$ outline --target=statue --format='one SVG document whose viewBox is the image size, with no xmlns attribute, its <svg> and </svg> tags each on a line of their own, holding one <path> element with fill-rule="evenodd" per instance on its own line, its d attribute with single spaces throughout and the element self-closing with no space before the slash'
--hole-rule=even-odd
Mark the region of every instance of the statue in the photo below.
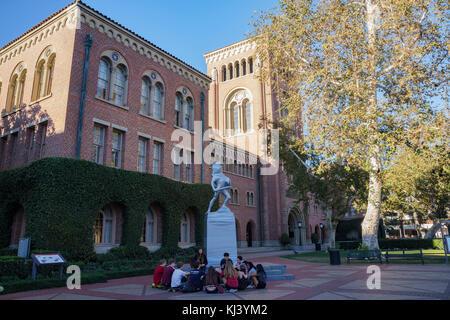
<svg viewBox="0 0 450 320">
<path fill-rule="evenodd" d="M 214 192 L 214 196 L 210 203 L 207 213 L 210 213 L 212 207 L 221 193 L 225 196 L 225 200 L 221 208 L 226 208 L 226 205 L 231 198 L 228 191 L 231 187 L 231 183 L 230 179 L 223 174 L 222 169 L 222 164 L 215 162 L 212 167 L 212 178 L 211 185 Z"/>
</svg>

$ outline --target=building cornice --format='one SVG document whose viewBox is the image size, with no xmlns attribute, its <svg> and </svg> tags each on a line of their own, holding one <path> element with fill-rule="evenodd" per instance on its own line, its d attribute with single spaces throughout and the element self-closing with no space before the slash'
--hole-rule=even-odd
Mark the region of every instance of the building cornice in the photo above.
<svg viewBox="0 0 450 320">
<path fill-rule="evenodd" d="M 214 63 L 221 61 L 233 56 L 243 54 L 241 53 L 246 52 L 252 50 L 256 48 L 256 42 L 251 39 L 246 39 L 227 46 L 213 51 L 205 54 L 204 55 L 207 64 Z"/>
<path fill-rule="evenodd" d="M 93 28 L 111 37 L 120 43 L 133 49 L 137 52 L 172 71 L 184 77 L 203 89 L 208 89 L 211 82 L 212 81 L 210 77 L 167 52 L 108 17 L 85 4 L 80 0 L 76 0 L 64 8 L 55 13 L 28 31 L 18 38 L 9 43 L 0 50 L 0 65 L 19 55 L 26 50 L 56 32 L 66 27 L 79 28 L 82 22 Z"/>
</svg>

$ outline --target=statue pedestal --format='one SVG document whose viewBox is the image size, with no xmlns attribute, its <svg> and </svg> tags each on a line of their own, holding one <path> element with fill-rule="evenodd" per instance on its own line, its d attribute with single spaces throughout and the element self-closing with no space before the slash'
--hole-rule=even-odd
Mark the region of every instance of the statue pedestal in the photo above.
<svg viewBox="0 0 450 320">
<path fill-rule="evenodd" d="M 217 212 L 212 212 L 207 215 L 206 244 L 207 257 L 208 261 L 208 266 L 218 267 L 220 266 L 220 262 L 223 258 L 226 251 L 230 254 L 230 258 L 235 264 L 237 257 L 237 248 L 236 227 L 235 216 L 227 207 L 219 209 Z"/>
</svg>

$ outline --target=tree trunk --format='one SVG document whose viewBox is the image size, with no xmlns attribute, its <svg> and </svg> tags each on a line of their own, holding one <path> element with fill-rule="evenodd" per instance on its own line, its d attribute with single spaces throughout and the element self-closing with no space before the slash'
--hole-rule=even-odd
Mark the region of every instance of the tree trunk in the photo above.
<svg viewBox="0 0 450 320">
<path fill-rule="evenodd" d="M 440 225 L 438 221 L 433 221 L 433 225 L 427 233 L 426 232 L 425 239 L 432 239 L 434 238 L 436 233 L 439 229 Z"/>
<path fill-rule="evenodd" d="M 381 171 L 380 147 L 378 138 L 377 97 L 377 85 L 376 70 L 377 54 L 376 39 L 379 10 L 377 5 L 374 0 L 366 0 L 366 15 L 368 43 L 368 64 L 369 105 L 367 109 L 368 128 L 370 133 L 368 142 L 369 146 L 369 161 L 370 165 L 368 205 L 366 214 L 362 226 L 362 238 L 363 244 L 373 250 L 379 248 L 378 241 L 378 231 L 379 221 L 381 214 L 381 192 L 382 184 L 380 175 Z"/>
<path fill-rule="evenodd" d="M 332 224 L 330 229 L 329 240 L 330 247 L 331 249 L 336 248 L 336 241 L 335 239 L 336 235 L 337 223 L 336 225 Z"/>
</svg>

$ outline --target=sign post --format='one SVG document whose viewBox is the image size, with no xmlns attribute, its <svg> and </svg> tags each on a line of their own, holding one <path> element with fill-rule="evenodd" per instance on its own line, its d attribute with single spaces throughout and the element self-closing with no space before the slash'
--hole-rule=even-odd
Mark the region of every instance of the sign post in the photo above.
<svg viewBox="0 0 450 320">
<path fill-rule="evenodd" d="M 46 265 L 60 265 L 59 276 L 62 280 L 63 266 L 66 262 L 66 260 L 59 254 L 32 254 L 31 256 L 33 260 L 32 275 L 32 280 L 36 280 L 37 269 L 39 266 Z"/>
<path fill-rule="evenodd" d="M 19 242 L 18 251 L 18 257 L 24 258 L 28 258 L 30 254 L 30 249 L 31 239 L 29 238 L 21 238 Z"/>
<path fill-rule="evenodd" d="M 450 235 L 444 235 L 443 224 L 450 224 L 450 220 L 443 220 L 445 221 L 440 221 L 440 227 L 443 244 L 445 255 L 446 264 L 448 264 L 448 254 L 450 254 Z M 448 231 L 448 227 L 447 225 L 447 229 Z"/>
</svg>

